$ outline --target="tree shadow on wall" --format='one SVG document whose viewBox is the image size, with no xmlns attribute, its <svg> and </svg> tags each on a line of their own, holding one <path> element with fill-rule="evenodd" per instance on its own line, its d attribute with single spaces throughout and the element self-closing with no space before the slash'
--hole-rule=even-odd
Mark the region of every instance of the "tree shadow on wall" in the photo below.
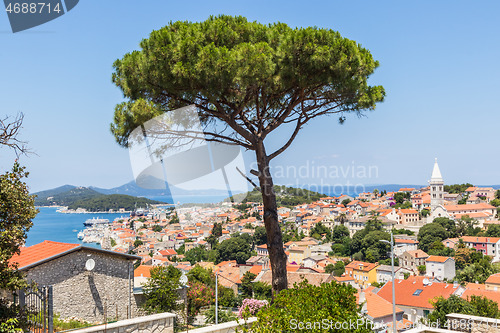
<svg viewBox="0 0 500 333">
<path fill-rule="evenodd" d="M 94 300 L 95 306 L 94 311 L 94 315 L 96 315 L 96 309 L 98 310 L 100 315 L 104 315 L 104 311 L 102 301 L 97 288 L 95 284 L 93 275 L 88 275 L 88 280 L 91 293 Z"/>
</svg>

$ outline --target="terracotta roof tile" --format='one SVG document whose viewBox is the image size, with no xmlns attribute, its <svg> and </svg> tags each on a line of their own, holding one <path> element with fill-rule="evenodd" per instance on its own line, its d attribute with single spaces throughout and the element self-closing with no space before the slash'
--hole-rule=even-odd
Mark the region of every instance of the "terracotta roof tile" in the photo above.
<svg viewBox="0 0 500 333">
<path fill-rule="evenodd" d="M 500 284 L 500 273 L 498 273 L 489 276 L 485 283 L 488 284 Z"/>
<path fill-rule="evenodd" d="M 139 265 L 134 271 L 134 277 L 145 277 L 149 278 L 151 277 L 150 270 L 155 266 L 143 265 Z"/>
<path fill-rule="evenodd" d="M 453 284 L 450 284 L 435 282 L 425 285 L 423 283 L 424 277 L 418 277 L 414 276 L 409 278 L 406 280 L 396 280 L 395 286 L 396 302 L 397 305 L 423 308 L 428 309 L 433 309 L 430 301 L 439 296 L 442 296 L 447 299 L 452 293 L 456 291 L 458 287 L 454 288 Z M 392 303 L 392 282 L 388 281 L 379 291 L 377 294 L 386 300 Z"/>
<path fill-rule="evenodd" d="M 29 247 L 22 247 L 19 255 L 15 255 L 11 258 L 10 263 L 17 263 L 19 269 L 38 262 L 43 260 L 65 252 L 80 246 L 80 244 L 73 244 L 57 242 L 49 241 L 47 240 L 43 242 Z"/>
<path fill-rule="evenodd" d="M 431 262 L 438 262 L 443 263 L 447 260 L 452 258 L 449 257 L 441 256 L 430 255 L 426 260 L 426 261 Z"/>
</svg>

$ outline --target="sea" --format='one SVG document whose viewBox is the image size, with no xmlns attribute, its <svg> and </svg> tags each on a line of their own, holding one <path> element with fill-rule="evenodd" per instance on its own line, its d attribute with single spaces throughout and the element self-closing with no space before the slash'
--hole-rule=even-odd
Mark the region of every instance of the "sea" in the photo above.
<svg viewBox="0 0 500 333">
<path fill-rule="evenodd" d="M 40 207 L 39 212 L 33 221 L 33 226 L 28 233 L 26 246 L 30 246 L 48 240 L 70 243 L 83 243 L 77 237 L 78 232 L 84 229 L 83 223 L 88 219 L 97 218 L 105 218 L 111 221 L 117 218 L 129 216 L 126 214 L 118 214 L 114 213 L 102 214 L 72 214 L 58 213 L 56 207 Z M 228 195 L 186 195 L 184 196 L 176 196 L 176 204 L 193 203 L 215 203 L 222 202 Z M 360 192 L 365 191 L 373 191 L 374 187 L 380 190 L 395 191 L 402 187 L 414 187 L 419 188 L 419 185 L 393 185 L 370 185 L 362 190 L 352 187 L 344 187 L 342 193 L 352 195 L 356 195 Z M 340 195 L 338 189 L 325 187 L 320 191 L 326 195 Z M 147 196 L 147 198 L 168 203 L 172 202 L 171 197 L 161 196 Z M 85 243 L 85 245 L 101 248 L 99 244 Z"/>
<path fill-rule="evenodd" d="M 39 212 L 33 221 L 33 225 L 27 234 L 26 246 L 31 246 L 47 240 L 59 242 L 70 243 L 77 244 L 75 243 L 83 244 L 77 237 L 78 232 L 84 229 L 83 223 L 88 219 L 97 218 L 103 218 L 108 219 L 111 221 L 116 218 L 127 217 L 129 214 L 117 214 L 113 213 L 105 214 L 67 214 L 57 212 L 58 207 L 39 207 Z M 84 245 L 100 248 L 100 244 L 86 243 Z"/>
<path fill-rule="evenodd" d="M 88 219 L 97 218 L 103 218 L 112 221 L 117 218 L 128 217 L 130 214 L 108 213 L 92 214 L 94 213 L 70 214 L 57 212 L 58 207 L 39 207 L 39 212 L 33 221 L 33 225 L 27 235 L 26 246 L 31 246 L 47 240 L 59 242 L 78 244 L 82 244 L 93 247 L 100 248 L 100 244 L 90 243 L 83 243 L 77 237 L 78 232 L 84 229 L 83 223 Z M 185 196 L 176 197 L 179 204 L 188 203 L 215 203 L 223 201 L 228 196 Z M 148 197 L 150 199 L 169 203 L 164 197 Z"/>
</svg>

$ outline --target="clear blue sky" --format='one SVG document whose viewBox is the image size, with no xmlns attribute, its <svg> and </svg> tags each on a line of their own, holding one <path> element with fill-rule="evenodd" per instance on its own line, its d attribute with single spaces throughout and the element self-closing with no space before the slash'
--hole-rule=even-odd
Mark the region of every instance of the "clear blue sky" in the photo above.
<svg viewBox="0 0 500 333">
<path fill-rule="evenodd" d="M 471 182 L 478 184 L 500 184 L 498 167 L 500 163 L 498 127 L 500 123 L 498 106 L 500 67 L 499 22 L 500 3 L 491 0 L 478 3 L 462 1 L 246 1 L 140 1 L 118 0 L 94 1 L 82 0 L 72 11 L 53 21 L 28 31 L 12 34 L 5 11 L 0 13 L 0 115 L 26 114 L 22 137 L 38 155 L 20 159 L 31 173 L 28 183 L 34 192 L 66 184 L 112 187 L 131 181 L 132 174 L 127 151 L 116 144 L 109 130 L 115 104 L 122 101 L 122 94 L 111 82 L 112 64 L 114 60 L 137 48 L 140 40 L 172 20 L 203 21 L 210 15 L 224 14 L 239 15 L 264 23 L 280 21 L 298 27 L 315 26 L 337 30 L 344 36 L 355 40 L 370 50 L 381 65 L 371 79 L 372 84 L 383 84 L 387 93 L 386 101 L 362 118 L 351 116 L 344 125 L 338 125 L 335 118 L 325 118 L 308 125 L 288 151 L 275 161 L 275 165 L 288 166 L 321 165 L 346 170 L 353 165 L 361 167 L 377 167 L 370 177 L 350 176 L 331 179 L 331 183 L 350 183 L 381 184 L 385 183 L 424 184 L 429 179 L 435 157 L 439 158 L 440 167 L 446 183 Z M 0 170 L 11 167 L 13 155 L 4 148 L 0 150 Z M 277 179 L 277 183 L 291 183 L 293 176 Z"/>
</svg>

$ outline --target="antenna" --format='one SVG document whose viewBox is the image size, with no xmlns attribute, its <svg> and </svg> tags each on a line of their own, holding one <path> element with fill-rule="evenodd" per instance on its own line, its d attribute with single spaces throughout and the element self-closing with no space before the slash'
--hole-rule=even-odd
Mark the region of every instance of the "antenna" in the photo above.
<svg viewBox="0 0 500 333">
<path fill-rule="evenodd" d="M 92 259 L 88 259 L 85 264 L 85 269 L 88 271 L 92 271 L 95 267 L 95 261 Z"/>
</svg>

